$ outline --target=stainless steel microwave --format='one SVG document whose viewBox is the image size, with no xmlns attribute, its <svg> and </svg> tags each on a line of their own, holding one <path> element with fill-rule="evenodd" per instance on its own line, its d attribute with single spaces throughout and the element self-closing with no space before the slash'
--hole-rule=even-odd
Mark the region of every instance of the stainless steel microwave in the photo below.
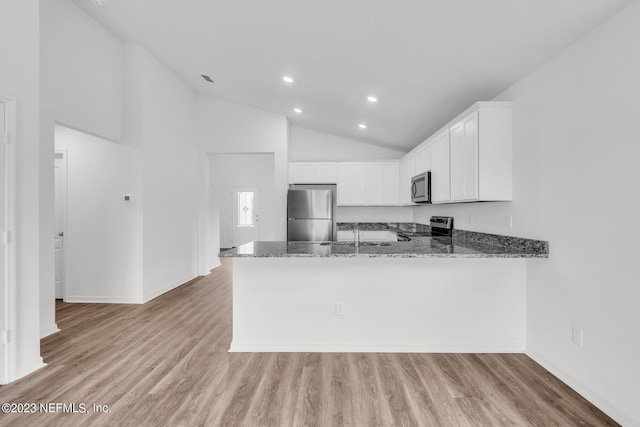
<svg viewBox="0 0 640 427">
<path fill-rule="evenodd" d="M 411 202 L 416 203 L 431 203 L 431 171 L 426 172 L 412 177 L 411 182 Z"/>
</svg>

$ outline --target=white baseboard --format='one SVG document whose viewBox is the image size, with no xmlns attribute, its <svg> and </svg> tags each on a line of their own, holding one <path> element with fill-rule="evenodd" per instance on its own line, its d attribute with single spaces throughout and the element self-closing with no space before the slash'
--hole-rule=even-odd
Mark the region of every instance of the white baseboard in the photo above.
<svg viewBox="0 0 640 427">
<path fill-rule="evenodd" d="M 160 289 L 144 295 L 143 301 L 141 302 L 146 303 L 169 291 L 174 289 L 192 280 L 199 276 L 194 274 L 190 274 L 184 278 L 179 280 Z"/>
<path fill-rule="evenodd" d="M 190 274 L 184 278 L 168 285 L 158 290 L 146 294 L 143 298 L 133 297 L 103 296 L 67 296 L 64 300 L 64 302 L 71 303 L 100 303 L 123 304 L 143 304 L 150 301 L 155 298 L 197 277 L 195 274 Z"/>
<path fill-rule="evenodd" d="M 61 330 L 58 328 L 56 323 L 51 323 L 53 324 L 48 325 L 45 327 L 41 327 L 41 335 L 40 337 L 41 339 L 58 332 Z"/>
<path fill-rule="evenodd" d="M 18 380 L 42 368 L 46 366 L 46 365 L 43 361 L 42 357 L 38 357 L 40 358 L 37 358 L 36 362 L 16 372 L 16 377 L 12 379 L 11 378 L 11 382 Z"/>
<path fill-rule="evenodd" d="M 205 268 L 204 270 L 200 270 L 198 274 L 201 276 L 206 276 L 210 274 L 212 270 L 221 266 L 221 264 L 218 257 L 215 262 L 206 267 Z"/>
<path fill-rule="evenodd" d="M 629 427 L 634 426 L 640 426 L 640 420 L 602 395 L 547 359 L 543 356 L 533 350 L 529 349 L 526 352 L 527 355 L 570 387 L 621 425 Z"/>
<path fill-rule="evenodd" d="M 143 302 L 141 298 L 129 297 L 123 297 L 101 296 L 67 296 L 64 300 L 64 302 L 69 303 L 100 303 L 123 304 L 142 304 Z"/>
<path fill-rule="evenodd" d="M 307 343 L 302 343 L 294 345 L 288 344 L 239 344 L 232 341 L 229 352 L 315 352 L 348 353 L 524 353 L 525 349 L 524 343 L 510 344 L 490 346 L 482 345 L 430 344 L 432 345 L 406 344 L 376 344 L 376 343 L 356 345 Z"/>
</svg>

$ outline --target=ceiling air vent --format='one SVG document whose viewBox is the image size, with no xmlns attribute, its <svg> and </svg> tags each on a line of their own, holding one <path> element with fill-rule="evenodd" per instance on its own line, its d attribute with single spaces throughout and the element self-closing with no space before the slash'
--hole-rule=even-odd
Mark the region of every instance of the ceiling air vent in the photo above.
<svg viewBox="0 0 640 427">
<path fill-rule="evenodd" d="M 205 74 L 201 75 L 205 81 L 206 81 L 210 83 L 214 83 L 214 81 L 207 75 L 203 75 Z"/>
</svg>

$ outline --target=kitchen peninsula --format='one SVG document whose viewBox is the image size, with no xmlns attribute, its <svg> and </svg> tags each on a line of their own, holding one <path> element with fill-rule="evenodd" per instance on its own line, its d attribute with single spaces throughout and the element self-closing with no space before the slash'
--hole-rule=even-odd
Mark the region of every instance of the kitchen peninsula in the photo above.
<svg viewBox="0 0 640 427">
<path fill-rule="evenodd" d="M 348 242 L 255 242 L 224 252 L 219 256 L 233 258 L 233 340 L 229 351 L 420 352 L 523 352 L 525 344 L 525 287 L 527 262 L 545 262 L 536 258 L 548 258 L 548 242 L 454 230 L 452 236 L 430 236 L 428 232 L 413 237 L 411 241 L 387 242 L 363 242 L 358 246 Z"/>
</svg>

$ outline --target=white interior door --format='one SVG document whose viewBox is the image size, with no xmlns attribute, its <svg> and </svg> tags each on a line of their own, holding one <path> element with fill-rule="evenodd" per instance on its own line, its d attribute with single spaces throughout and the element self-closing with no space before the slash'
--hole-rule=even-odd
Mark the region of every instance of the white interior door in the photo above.
<svg viewBox="0 0 640 427">
<path fill-rule="evenodd" d="M 66 263 L 65 254 L 64 237 L 66 229 L 67 215 L 67 156 L 65 151 L 57 151 L 55 154 L 55 230 L 54 237 L 55 259 L 55 299 L 64 299 L 66 296 L 66 280 L 65 267 Z"/>
<path fill-rule="evenodd" d="M 231 208 L 232 212 L 231 231 L 231 243 L 234 248 L 246 243 L 260 240 L 259 219 L 259 192 L 257 187 L 237 187 L 232 189 L 232 201 Z"/>
</svg>

